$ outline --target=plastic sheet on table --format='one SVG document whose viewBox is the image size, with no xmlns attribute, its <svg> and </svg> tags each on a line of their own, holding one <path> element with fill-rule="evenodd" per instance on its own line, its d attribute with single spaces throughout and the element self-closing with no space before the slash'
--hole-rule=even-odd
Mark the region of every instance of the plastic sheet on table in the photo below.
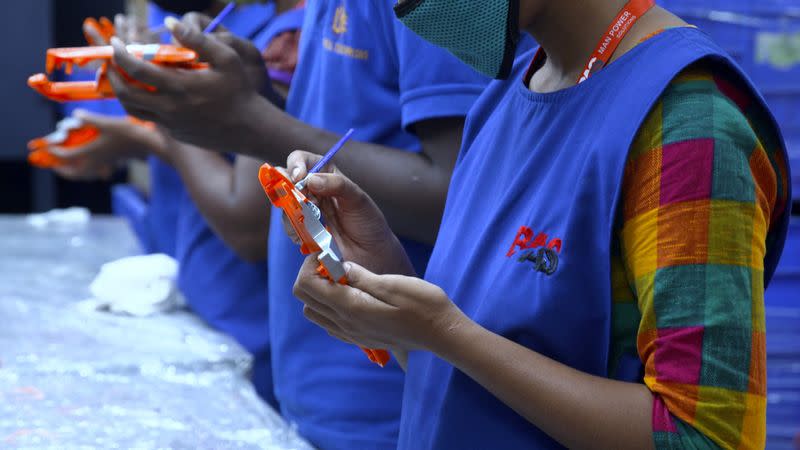
<svg viewBox="0 0 800 450">
<path fill-rule="evenodd" d="M 74 373 L 62 374 L 21 374 L 11 370 L 0 370 L 0 447 L 23 449 L 62 448 L 223 449 L 311 449 L 308 445 L 272 411 L 262 404 L 249 384 L 241 377 L 226 371 L 174 371 L 172 379 L 155 374 L 147 375 L 112 371 L 82 375 Z"/>
<path fill-rule="evenodd" d="M 260 400 L 246 377 L 252 358 L 231 339 L 213 331 L 187 311 L 142 318 L 115 315 L 78 308 L 78 303 L 89 295 L 88 286 L 102 264 L 137 252 L 137 244 L 122 220 L 93 217 L 87 226 L 71 229 L 60 227 L 35 228 L 20 217 L 0 217 L 0 316 L 4 319 L 0 331 L 0 448 L 39 449 L 112 448 L 175 449 L 305 449 L 310 448 L 284 421 Z"/>
</svg>

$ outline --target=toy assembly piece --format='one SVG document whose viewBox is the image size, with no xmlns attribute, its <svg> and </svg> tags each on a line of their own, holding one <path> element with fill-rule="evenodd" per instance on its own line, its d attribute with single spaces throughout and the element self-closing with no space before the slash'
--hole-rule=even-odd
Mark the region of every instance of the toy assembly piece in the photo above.
<svg viewBox="0 0 800 450">
<path fill-rule="evenodd" d="M 31 165 L 44 169 L 50 169 L 64 165 L 65 161 L 50 151 L 51 147 L 57 146 L 68 150 L 84 146 L 99 137 L 100 131 L 94 126 L 84 123 L 80 118 L 70 117 L 62 120 L 58 123 L 54 132 L 44 137 L 31 140 L 28 144 L 29 153 L 28 160 Z M 129 121 L 134 124 L 152 129 L 156 126 L 150 122 L 145 122 L 128 116 Z"/>
<path fill-rule="evenodd" d="M 347 284 L 346 274 L 340 252 L 332 236 L 321 220 L 321 214 L 319 208 L 306 198 L 294 184 L 276 169 L 268 164 L 264 164 L 259 170 L 259 179 L 271 203 L 275 206 L 283 210 L 302 243 L 301 252 L 305 255 L 320 252 L 317 258 L 320 263 L 317 272 L 332 282 L 342 284 Z M 384 367 L 390 359 L 390 354 L 385 350 L 367 349 L 361 348 L 371 361 Z"/>
<path fill-rule="evenodd" d="M 66 148 L 73 148 L 81 146 L 95 139 L 99 136 L 99 131 L 96 127 L 84 124 L 82 120 L 70 117 L 62 120 L 58 123 L 55 131 L 47 136 L 29 141 L 28 146 L 30 152 L 28 156 L 28 160 L 31 165 L 41 168 L 51 168 L 60 166 L 64 164 L 63 160 L 49 151 L 49 147 L 58 146 Z"/>
<path fill-rule="evenodd" d="M 46 74 L 38 74 L 29 78 L 28 85 L 41 94 L 49 99 L 61 102 L 71 101 L 94 100 L 114 98 L 114 94 L 107 76 L 108 68 L 112 60 L 114 52 L 113 47 L 109 46 L 94 47 L 64 48 L 51 49 L 47 51 L 46 66 L 46 73 L 50 74 L 57 69 L 63 69 L 67 74 L 71 73 L 74 65 L 83 66 L 93 62 L 98 62 L 102 63 L 94 81 L 63 82 L 53 82 L 49 80 Z M 193 70 L 205 69 L 209 65 L 199 62 L 197 54 L 193 50 L 164 44 L 132 44 L 127 46 L 128 52 L 141 59 L 166 67 Z M 154 89 L 131 79 L 130 81 L 148 90 Z"/>
<path fill-rule="evenodd" d="M 89 18 L 85 19 L 83 25 L 84 29 L 89 28 L 94 29 L 97 34 L 105 40 L 105 42 L 96 42 L 92 36 L 88 33 L 84 32 L 86 40 L 90 45 L 101 45 L 109 42 L 111 38 L 117 34 L 113 23 L 107 17 L 102 17 L 99 19 Z"/>
</svg>

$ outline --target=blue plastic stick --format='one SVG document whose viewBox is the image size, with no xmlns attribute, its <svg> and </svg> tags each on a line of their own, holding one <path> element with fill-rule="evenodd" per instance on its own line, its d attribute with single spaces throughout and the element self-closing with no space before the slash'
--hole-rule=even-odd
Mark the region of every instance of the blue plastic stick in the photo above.
<svg viewBox="0 0 800 450">
<path fill-rule="evenodd" d="M 350 129 L 323 157 L 318 163 L 311 168 L 305 178 L 296 184 L 296 188 L 300 190 L 304 189 L 306 183 L 310 175 L 317 173 L 338 153 L 352 136 L 356 130 Z"/>
<path fill-rule="evenodd" d="M 204 30 L 204 34 L 212 33 L 222 22 L 236 7 L 236 2 L 230 2 L 208 25 Z"/>
</svg>

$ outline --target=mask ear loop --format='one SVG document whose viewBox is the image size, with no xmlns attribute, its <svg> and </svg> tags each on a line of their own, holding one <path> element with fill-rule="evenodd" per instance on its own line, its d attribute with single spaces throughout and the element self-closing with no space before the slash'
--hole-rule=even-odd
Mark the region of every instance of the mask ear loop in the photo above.
<svg viewBox="0 0 800 450">
<path fill-rule="evenodd" d="M 401 0 L 395 4 L 394 9 L 395 14 L 398 19 L 401 19 L 407 15 L 419 6 L 424 0 Z"/>
<path fill-rule="evenodd" d="M 519 19 L 520 5 L 519 0 L 509 0 L 509 11 L 506 26 L 506 34 L 504 54 L 502 63 L 498 73 L 497 79 L 504 80 L 508 78 L 511 72 L 520 38 L 519 27 Z"/>
</svg>

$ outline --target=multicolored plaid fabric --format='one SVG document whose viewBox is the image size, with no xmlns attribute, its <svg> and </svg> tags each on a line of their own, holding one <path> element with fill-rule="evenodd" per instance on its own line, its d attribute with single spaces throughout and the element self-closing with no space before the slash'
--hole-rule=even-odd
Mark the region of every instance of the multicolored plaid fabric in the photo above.
<svg viewBox="0 0 800 450">
<path fill-rule="evenodd" d="M 653 427 L 656 448 L 704 448 L 763 449 L 765 444 L 766 400 L 765 322 L 763 304 L 763 260 L 772 238 L 769 227 L 787 206 L 785 161 L 778 157 L 779 141 L 765 125 L 764 112 L 730 80 L 705 65 L 688 69 L 673 81 L 645 122 L 630 153 L 624 177 L 622 204 L 612 259 L 613 315 L 612 376 L 625 355 L 637 354 L 645 367 L 644 382 L 654 394 Z"/>
</svg>

